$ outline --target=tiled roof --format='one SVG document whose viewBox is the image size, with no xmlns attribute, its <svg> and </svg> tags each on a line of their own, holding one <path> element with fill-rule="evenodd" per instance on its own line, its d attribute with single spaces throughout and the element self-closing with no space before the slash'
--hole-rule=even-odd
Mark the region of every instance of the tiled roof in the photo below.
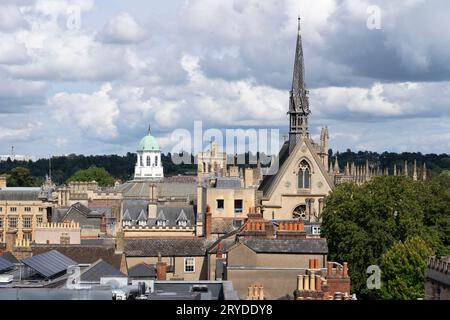
<svg viewBox="0 0 450 320">
<path fill-rule="evenodd" d="M 110 264 L 100 259 L 92 265 L 81 274 L 81 282 L 100 282 L 100 277 L 127 277 L 124 274 Z"/>
<path fill-rule="evenodd" d="M 149 265 L 145 263 L 141 263 L 129 269 L 128 270 L 128 275 L 129 277 L 140 278 L 155 278 L 157 274 L 156 275 L 156 270 L 154 265 Z"/>
<path fill-rule="evenodd" d="M 245 240 L 243 243 L 255 252 L 260 253 L 298 253 L 321 254 L 327 254 L 328 250 L 327 243 L 325 239 L 307 239 L 285 240 Z"/>
<path fill-rule="evenodd" d="M 124 252 L 127 257 L 155 257 L 160 254 L 163 256 L 205 256 L 207 248 L 214 242 L 203 239 L 131 239 L 129 240 L 125 240 L 125 248 Z"/>
</svg>

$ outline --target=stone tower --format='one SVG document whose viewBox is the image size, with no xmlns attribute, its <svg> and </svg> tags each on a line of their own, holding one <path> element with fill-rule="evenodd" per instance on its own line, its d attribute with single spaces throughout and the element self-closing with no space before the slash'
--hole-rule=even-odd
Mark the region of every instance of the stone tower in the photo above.
<svg viewBox="0 0 450 320">
<path fill-rule="evenodd" d="M 290 95 L 290 105 L 288 114 L 290 118 L 289 143 L 289 153 L 292 153 L 297 142 L 301 136 L 309 136 L 308 122 L 308 118 L 311 113 L 309 107 L 309 91 L 305 89 L 304 68 L 304 61 L 302 41 L 300 25 L 300 17 L 298 20 L 298 30 L 296 51 L 293 75 L 292 88 Z"/>
</svg>

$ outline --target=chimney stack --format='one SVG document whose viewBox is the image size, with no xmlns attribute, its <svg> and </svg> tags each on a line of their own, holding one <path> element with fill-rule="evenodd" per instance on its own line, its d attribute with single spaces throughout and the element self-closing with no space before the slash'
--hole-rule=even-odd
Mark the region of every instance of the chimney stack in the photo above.
<svg viewBox="0 0 450 320">
<path fill-rule="evenodd" d="M 156 266 L 157 280 L 164 281 L 166 280 L 167 270 L 167 264 L 164 262 L 162 262 L 162 258 L 160 252 L 158 255 L 158 261 L 156 264 Z"/>
<path fill-rule="evenodd" d="M 8 230 L 6 234 L 6 251 L 11 253 L 14 251 L 14 247 L 16 242 L 16 236 L 17 230 Z"/>
<path fill-rule="evenodd" d="M 107 222 L 105 214 L 104 216 L 103 214 L 101 219 L 100 226 L 100 231 L 101 233 L 105 233 L 106 235 L 107 231 Z"/>
<path fill-rule="evenodd" d="M 212 227 L 212 215 L 210 206 L 208 205 L 206 209 L 205 220 L 205 236 L 207 240 L 211 239 Z"/>
<path fill-rule="evenodd" d="M 328 278 L 330 276 L 332 276 L 333 270 L 333 262 L 328 262 L 327 265 L 327 274 Z"/>
<path fill-rule="evenodd" d="M 348 276 L 348 264 L 349 263 L 345 262 L 343 264 L 343 277 L 347 278 Z"/>
</svg>

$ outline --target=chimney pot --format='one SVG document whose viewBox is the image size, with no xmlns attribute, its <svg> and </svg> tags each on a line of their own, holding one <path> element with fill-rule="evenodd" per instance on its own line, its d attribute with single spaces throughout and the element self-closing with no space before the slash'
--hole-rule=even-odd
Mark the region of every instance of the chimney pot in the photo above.
<svg viewBox="0 0 450 320">
<path fill-rule="evenodd" d="M 310 271 L 312 269 L 314 269 L 314 260 L 313 259 L 309 259 L 309 267 Z"/>
<path fill-rule="evenodd" d="M 303 280 L 304 276 L 302 275 L 298 275 L 297 280 L 297 290 L 299 291 L 303 291 Z"/>
<path fill-rule="evenodd" d="M 321 291 L 321 279 L 320 275 L 316 275 L 316 280 L 315 278 L 316 282 L 315 287 L 316 287 L 316 291 Z"/>
<path fill-rule="evenodd" d="M 327 276 L 329 276 L 327 277 L 332 276 L 333 270 L 333 264 L 332 262 L 328 262 L 327 265 Z"/>
<path fill-rule="evenodd" d="M 315 284 L 316 279 L 315 278 L 315 272 L 313 271 L 311 271 L 310 278 L 310 290 L 312 291 L 316 291 Z"/>
<path fill-rule="evenodd" d="M 305 274 L 304 279 L 304 291 L 309 291 L 309 283 L 310 285 L 309 275 Z"/>
<path fill-rule="evenodd" d="M 343 275 L 346 279 L 348 276 L 348 264 L 349 263 L 345 262 L 343 264 L 344 268 L 343 266 Z"/>
<path fill-rule="evenodd" d="M 337 277 L 341 277 L 342 274 L 341 265 L 337 265 L 336 273 Z"/>
</svg>

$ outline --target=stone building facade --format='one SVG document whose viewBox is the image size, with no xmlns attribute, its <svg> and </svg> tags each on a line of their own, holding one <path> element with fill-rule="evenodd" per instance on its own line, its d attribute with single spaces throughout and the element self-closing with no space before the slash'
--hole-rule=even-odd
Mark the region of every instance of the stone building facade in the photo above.
<svg viewBox="0 0 450 320">
<path fill-rule="evenodd" d="M 430 257 L 428 260 L 427 267 L 425 273 L 425 300 L 450 300 L 450 256 L 447 256 L 440 259 L 436 257 Z"/>
</svg>

